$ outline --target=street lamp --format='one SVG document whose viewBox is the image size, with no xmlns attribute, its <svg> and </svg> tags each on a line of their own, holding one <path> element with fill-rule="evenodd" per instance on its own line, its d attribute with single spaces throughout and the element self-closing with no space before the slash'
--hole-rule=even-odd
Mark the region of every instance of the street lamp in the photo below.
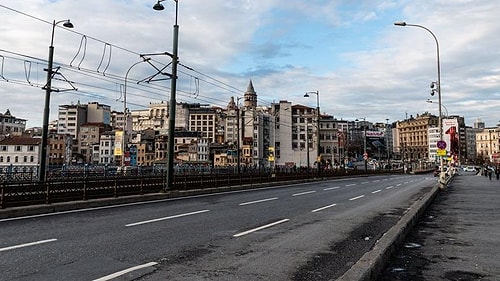
<svg viewBox="0 0 500 281">
<path fill-rule="evenodd" d="M 443 104 L 440 105 L 445 109 L 445 112 L 446 116 L 449 116 L 448 110 L 446 106 Z M 434 103 L 432 100 L 428 99 L 425 101 L 428 103 Z"/>
<path fill-rule="evenodd" d="M 440 66 L 439 43 L 437 38 L 431 30 L 424 26 L 416 24 L 409 24 L 403 21 L 399 21 L 394 23 L 394 25 L 399 26 L 408 26 L 421 28 L 425 30 L 431 34 L 434 39 L 436 44 L 437 64 L 437 83 L 436 88 L 437 86 L 439 114 L 438 121 L 439 130 L 440 142 L 443 142 L 443 134 L 442 115 L 442 111 L 441 106 L 442 108 L 441 91 L 441 81 Z M 440 160 L 440 177 L 439 184 L 441 189 L 446 188 L 446 184 L 444 170 L 443 159 L 441 155 Z"/>
<path fill-rule="evenodd" d="M 45 181 L 47 155 L 48 137 L 48 130 L 50 107 L 50 96 L 52 91 L 51 84 L 52 77 L 54 73 L 52 69 L 53 67 L 54 46 L 53 45 L 55 29 L 55 26 L 60 23 L 63 23 L 63 26 L 67 28 L 73 28 L 73 24 L 69 20 L 53 21 L 52 28 L 51 39 L 49 48 L 48 65 L 46 70 L 47 72 L 47 76 L 46 85 L 42 89 L 46 90 L 45 98 L 45 102 L 43 115 L 42 138 L 40 160 L 39 181 Z"/>
<path fill-rule="evenodd" d="M 365 173 L 367 172 L 367 161 L 368 157 L 367 150 L 366 133 L 366 118 L 362 118 L 363 120 L 363 133 L 364 131 L 363 140 L 363 144 L 364 150 L 363 157 L 364 161 Z M 355 121 L 359 121 L 357 118 Z"/>
<path fill-rule="evenodd" d="M 150 60 L 150 58 L 144 58 L 144 56 L 142 60 L 135 63 L 131 66 L 129 68 L 126 73 L 124 80 L 124 98 L 123 102 L 124 106 L 123 108 L 124 110 L 124 114 L 123 137 L 121 145 L 121 154 L 122 152 L 121 165 L 122 167 L 125 166 L 125 152 L 127 147 L 128 135 L 127 128 L 128 130 L 128 115 L 127 110 L 128 112 L 127 105 L 127 86 L 128 76 L 133 67 L 143 62 L 146 62 Z"/>
<path fill-rule="evenodd" d="M 386 141 L 387 159 L 387 163 L 390 170 L 390 152 L 389 147 L 390 143 L 389 134 L 390 127 L 389 126 L 389 120 L 390 119 L 386 118 L 386 135 L 387 141 Z M 391 135 L 392 137 L 392 134 Z"/>
<path fill-rule="evenodd" d="M 178 38 L 179 28 L 177 18 L 178 20 L 178 0 L 173 0 L 175 3 L 175 23 L 173 27 L 173 44 L 172 63 L 171 86 L 171 90 L 169 106 L 169 125 L 168 129 L 167 158 L 167 170 L 166 189 L 171 188 L 172 186 L 174 175 L 174 145 L 176 102 L 176 85 L 177 79 L 178 51 Z M 160 3 L 166 0 L 159 0 L 153 7 L 154 10 L 162 11 L 165 7 Z"/>
<path fill-rule="evenodd" d="M 317 106 L 316 110 L 317 118 L 316 123 L 317 121 L 317 161 L 316 159 L 317 165 L 317 174 L 319 178 L 321 175 L 321 161 L 320 142 L 320 109 L 319 94 L 319 90 L 315 92 L 306 92 L 304 96 L 305 97 L 310 97 L 309 93 L 310 94 L 315 94 L 317 98 Z"/>
</svg>

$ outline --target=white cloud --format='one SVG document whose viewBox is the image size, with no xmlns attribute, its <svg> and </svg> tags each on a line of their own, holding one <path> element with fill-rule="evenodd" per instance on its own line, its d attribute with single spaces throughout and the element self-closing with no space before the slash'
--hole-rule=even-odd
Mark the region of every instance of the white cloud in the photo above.
<svg viewBox="0 0 500 281">
<path fill-rule="evenodd" d="M 179 0 L 179 52 L 181 63 L 195 69 L 196 74 L 180 66 L 179 100 L 208 103 L 225 106 L 231 95 L 242 94 L 251 78 L 259 95 L 259 103 L 286 100 L 315 107 L 314 101 L 302 98 L 305 91 L 317 90 L 321 92 L 321 110 L 343 119 L 364 117 L 373 122 L 395 121 L 427 111 L 437 112 L 436 105 L 428 104 L 430 82 L 436 80 L 436 45 L 429 33 L 419 28 L 393 26 L 394 21 L 401 20 L 426 26 L 436 34 L 440 44 L 443 103 L 451 113 L 465 116 L 467 124 L 471 125 L 475 118 L 482 118 L 489 125 L 495 125 L 500 118 L 495 115 L 500 102 L 499 60 L 500 26 L 496 14 L 500 7 L 497 0 L 471 1 L 445 0 L 389 1 L 249 1 L 213 0 L 209 2 Z M 79 92 L 53 93 L 51 119 L 55 119 L 57 105 L 79 101 L 100 101 L 120 111 L 120 85 L 128 68 L 139 59 L 138 53 L 171 52 L 175 1 L 164 1 L 165 11 L 158 12 L 151 9 L 155 1 L 132 0 L 38 1 L 7 1 L 3 5 L 47 21 L 70 18 L 75 25 L 74 32 L 57 29 L 55 35 L 55 61 L 68 65 L 79 49 L 83 34 L 87 35 L 85 59 L 81 53 L 72 64 L 95 73 L 100 63 L 106 64 L 108 53 L 103 54 L 105 42 L 112 44 L 112 58 L 105 76 L 80 72 L 76 69 L 63 69 L 64 75 L 78 83 Z M 26 81 L 25 59 L 33 61 L 30 78 L 37 86 L 43 86 L 51 25 L 1 7 L 2 23 L 0 30 L 0 49 L 30 56 L 20 57 L 8 52 L 0 51 L 4 58 L 4 75 L 12 80 Z M 15 116 L 29 120 L 29 125 L 40 127 L 44 94 L 40 88 L 19 85 L 0 81 L 0 112 L 9 108 Z M 148 84 L 130 85 L 130 102 L 137 106 L 146 106 L 151 101 L 168 100 L 168 80 Z M 130 79 L 142 79 L 156 72 L 150 65 L 140 64 L 131 70 Z M 196 100 L 192 94 L 195 77 L 200 79 L 200 92 Z M 154 60 L 168 63 L 169 56 L 155 56 Z"/>
</svg>

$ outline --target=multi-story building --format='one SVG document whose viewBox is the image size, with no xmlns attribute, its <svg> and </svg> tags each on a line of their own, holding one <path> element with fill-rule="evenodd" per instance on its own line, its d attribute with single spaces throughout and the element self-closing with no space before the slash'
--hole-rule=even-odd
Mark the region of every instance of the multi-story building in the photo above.
<svg viewBox="0 0 500 281">
<path fill-rule="evenodd" d="M 465 130 L 466 134 L 465 146 L 466 148 L 466 155 L 465 164 L 474 163 L 476 163 L 477 158 L 476 151 L 476 130 L 470 126 L 466 126 Z"/>
<path fill-rule="evenodd" d="M 2 168 L 5 170 L 15 168 L 14 172 L 17 171 L 21 172 L 25 168 L 31 168 L 38 167 L 39 157 L 39 151 L 41 143 L 41 138 L 21 137 L 10 137 L 0 141 L 0 169 Z"/>
<path fill-rule="evenodd" d="M 278 103 L 272 103 L 270 111 L 270 139 L 271 137 L 270 145 L 273 149 L 274 159 L 274 163 L 269 163 L 278 166 L 293 166 L 293 152 L 291 139 L 292 129 L 292 106 L 291 102 L 285 100 Z"/>
<path fill-rule="evenodd" d="M 167 134 L 168 128 L 168 103 L 161 102 L 159 103 L 150 103 L 147 109 L 141 110 L 135 110 L 131 111 L 132 127 L 133 132 L 139 132 L 144 130 L 151 129 L 157 131 L 161 134 Z M 176 111 L 179 111 L 178 107 L 176 107 Z M 177 113 L 176 115 L 176 123 L 177 121 Z"/>
<path fill-rule="evenodd" d="M 68 151 L 68 145 L 72 145 L 68 142 L 72 140 L 71 136 L 62 135 L 58 134 L 50 134 L 48 137 L 48 143 L 49 147 L 48 152 L 48 162 L 49 166 L 60 166 L 66 163 L 66 159 Z"/>
<path fill-rule="evenodd" d="M 188 131 L 201 133 L 201 138 L 207 139 L 209 143 L 215 143 L 216 141 L 217 126 L 216 122 L 218 113 L 216 108 L 203 107 L 199 105 L 192 105 L 189 109 L 189 114 Z"/>
<path fill-rule="evenodd" d="M 408 162 L 416 162 L 427 161 L 430 159 L 429 146 L 429 128 L 438 126 L 438 117 L 426 112 L 414 118 L 410 116 L 410 119 L 396 122 L 397 136 L 398 139 L 394 142 L 399 146 L 395 148 L 402 160 Z"/>
<path fill-rule="evenodd" d="M 86 123 L 81 126 L 79 134 L 77 140 L 77 148 L 78 152 L 76 161 L 77 163 L 100 164 L 100 142 L 101 136 L 109 127 L 102 123 Z"/>
<path fill-rule="evenodd" d="M 105 132 L 100 135 L 99 144 L 99 164 L 110 165 L 111 165 L 115 164 L 114 155 L 115 133 L 114 131 L 107 131 L 109 132 Z"/>
<path fill-rule="evenodd" d="M 4 114 L 0 113 L 0 140 L 6 137 L 7 136 L 21 136 L 25 130 L 26 128 L 26 120 L 24 119 L 17 118 L 14 116 L 12 116 L 9 109 L 8 108 Z"/>
<path fill-rule="evenodd" d="M 81 104 L 78 102 L 75 106 L 74 104 L 68 105 L 60 105 L 58 111 L 58 115 L 57 134 L 66 135 L 72 136 L 76 141 L 81 125 L 87 122 L 87 109 L 88 105 Z"/>
<path fill-rule="evenodd" d="M 486 127 L 481 129 L 476 129 L 476 141 L 477 157 L 480 163 L 485 162 L 493 162 L 493 156 L 499 152 L 499 134 L 498 127 Z"/>
<path fill-rule="evenodd" d="M 102 123 L 106 125 L 110 125 L 111 123 L 111 110 L 110 106 L 106 105 L 99 104 L 98 102 L 89 102 L 87 105 L 87 118 L 86 122 L 89 123 Z"/>
<path fill-rule="evenodd" d="M 230 149 L 235 150 L 238 144 L 238 139 L 240 134 L 238 130 L 240 126 L 239 119 L 240 114 L 238 113 L 239 109 L 237 105 L 234 100 L 232 96 L 227 106 L 225 111 L 221 112 L 220 116 L 223 118 L 219 119 L 222 124 L 218 124 L 218 126 L 221 126 L 224 131 L 224 143 L 228 145 Z"/>
<path fill-rule="evenodd" d="M 293 158 L 294 162 L 298 159 L 298 167 L 313 167 L 317 159 L 318 151 L 317 135 L 319 131 L 316 120 L 317 116 L 316 110 L 317 109 L 301 105 L 294 105 L 292 108 L 292 121 L 293 131 L 291 136 L 292 148 L 294 156 Z"/>
</svg>

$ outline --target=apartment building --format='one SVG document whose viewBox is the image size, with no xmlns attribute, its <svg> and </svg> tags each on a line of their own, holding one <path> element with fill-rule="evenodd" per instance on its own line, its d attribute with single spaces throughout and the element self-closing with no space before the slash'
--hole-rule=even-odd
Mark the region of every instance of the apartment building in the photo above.
<svg viewBox="0 0 500 281">
<path fill-rule="evenodd" d="M 38 167 L 41 141 L 41 138 L 21 137 L 10 137 L 0 141 L 0 168 L 5 170 L 13 167 L 17 167 L 21 169 L 32 167 Z"/>
<path fill-rule="evenodd" d="M 499 153 L 499 127 L 486 127 L 484 128 L 475 130 L 476 141 L 476 145 L 477 157 L 479 161 L 489 161 L 493 162 L 493 158 L 495 154 Z"/>
<path fill-rule="evenodd" d="M 81 125 L 87 122 L 87 110 L 88 106 L 85 104 L 81 104 L 78 102 L 77 104 L 65 105 L 60 105 L 58 109 L 58 113 L 57 134 L 64 135 L 70 135 L 76 141 Z"/>
<path fill-rule="evenodd" d="M 9 109 L 8 108 L 4 114 L 0 113 L 0 140 L 6 137 L 7 136 L 21 136 L 25 130 L 26 128 L 26 120 L 24 119 L 18 118 L 12 115 Z"/>
</svg>

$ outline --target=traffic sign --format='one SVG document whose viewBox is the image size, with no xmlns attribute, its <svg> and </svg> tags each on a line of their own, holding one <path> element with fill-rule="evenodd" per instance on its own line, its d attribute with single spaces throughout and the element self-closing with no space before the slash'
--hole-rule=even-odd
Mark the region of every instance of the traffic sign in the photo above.
<svg viewBox="0 0 500 281">
<path fill-rule="evenodd" d="M 439 140 L 437 143 L 437 147 L 440 149 L 445 149 L 446 147 L 446 142 L 442 140 Z"/>
</svg>

